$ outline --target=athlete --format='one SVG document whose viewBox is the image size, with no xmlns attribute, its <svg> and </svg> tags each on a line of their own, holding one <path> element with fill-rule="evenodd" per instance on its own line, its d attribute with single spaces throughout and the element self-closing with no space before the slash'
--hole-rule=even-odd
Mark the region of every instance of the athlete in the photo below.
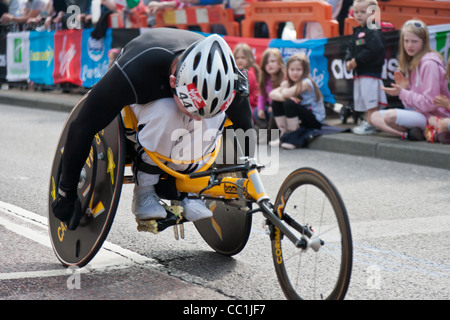
<svg viewBox="0 0 450 320">
<path fill-rule="evenodd" d="M 62 173 L 56 199 L 52 204 L 53 214 L 60 220 L 67 223 L 70 230 L 76 229 L 83 215 L 77 193 L 77 186 L 81 170 L 87 157 L 95 134 L 106 127 L 121 111 L 124 106 L 133 104 L 146 105 L 153 101 L 168 98 L 173 98 L 179 111 L 197 120 L 210 118 L 225 112 L 236 128 L 247 130 L 252 128 L 252 118 L 250 105 L 247 97 L 248 93 L 245 87 L 247 80 L 236 66 L 232 52 L 224 40 L 216 34 L 208 37 L 192 32 L 178 29 L 156 28 L 147 31 L 131 41 L 125 46 L 113 65 L 99 82 L 88 93 L 77 117 L 71 122 L 65 143 L 62 164 Z M 196 93 L 195 98 L 200 97 L 200 101 L 189 95 L 192 90 Z"/>
</svg>

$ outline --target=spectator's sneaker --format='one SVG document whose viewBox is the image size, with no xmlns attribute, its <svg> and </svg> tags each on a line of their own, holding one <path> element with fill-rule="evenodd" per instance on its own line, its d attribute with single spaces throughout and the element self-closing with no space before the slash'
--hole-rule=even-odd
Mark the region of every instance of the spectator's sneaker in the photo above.
<svg viewBox="0 0 450 320">
<path fill-rule="evenodd" d="M 167 217 L 167 213 L 163 206 L 159 203 L 159 198 L 154 191 L 150 192 L 136 194 L 136 192 L 133 196 L 132 205 L 132 211 L 136 218 L 142 220 L 159 219 L 163 219 Z"/>
<path fill-rule="evenodd" d="M 213 215 L 212 211 L 208 209 L 203 201 L 199 199 L 192 199 L 186 198 L 181 201 L 181 206 L 182 206 L 184 210 L 182 214 L 187 220 L 192 221 L 196 221 L 207 218 L 211 218 Z"/>
<path fill-rule="evenodd" d="M 354 134 L 361 135 L 367 135 L 374 134 L 378 131 L 377 130 L 374 126 L 370 125 L 367 121 L 363 121 L 361 125 L 352 129 L 352 131 Z"/>
</svg>

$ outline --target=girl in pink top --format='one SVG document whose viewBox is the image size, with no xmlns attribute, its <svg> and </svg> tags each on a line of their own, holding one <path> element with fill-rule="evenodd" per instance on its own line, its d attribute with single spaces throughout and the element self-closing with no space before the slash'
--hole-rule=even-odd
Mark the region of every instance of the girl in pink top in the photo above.
<svg viewBox="0 0 450 320">
<path fill-rule="evenodd" d="M 271 107 L 272 101 L 269 97 L 269 93 L 280 85 L 285 76 L 285 68 L 283 59 L 280 51 L 276 48 L 268 48 L 263 53 L 261 59 L 261 63 L 259 83 L 259 93 L 256 112 L 254 114 L 254 118 L 257 125 L 261 128 L 260 123 L 265 123 L 265 128 L 267 128 L 269 118 L 272 112 Z"/>
<path fill-rule="evenodd" d="M 252 109 L 252 115 L 256 108 L 259 94 L 258 77 L 260 72 L 259 67 L 256 63 L 251 47 L 245 43 L 238 43 L 235 47 L 233 51 L 237 67 L 241 70 L 245 68 L 248 72 L 249 92 L 249 99 L 250 105 Z"/>
<path fill-rule="evenodd" d="M 402 27 L 400 38 L 400 44 L 399 67 L 401 72 L 396 72 L 394 76 L 395 81 L 390 88 L 382 87 L 385 92 L 392 96 L 399 96 L 405 108 L 401 109 L 393 109 L 377 111 L 373 116 L 373 125 L 383 131 L 414 141 L 425 139 L 424 134 L 428 119 L 432 116 L 443 117 L 450 117 L 450 110 L 433 104 L 433 99 L 440 94 L 448 96 L 447 84 L 444 78 L 445 67 L 439 54 L 431 49 L 427 27 L 421 20 L 409 20 Z"/>
</svg>

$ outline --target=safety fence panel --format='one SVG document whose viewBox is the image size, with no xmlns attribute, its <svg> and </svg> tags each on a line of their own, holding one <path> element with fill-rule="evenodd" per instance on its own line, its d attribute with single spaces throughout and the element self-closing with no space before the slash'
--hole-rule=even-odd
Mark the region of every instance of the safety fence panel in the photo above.
<svg viewBox="0 0 450 320">
<path fill-rule="evenodd" d="M 226 30 L 226 34 L 230 36 L 240 36 L 239 27 L 239 23 L 234 20 L 233 10 L 225 8 L 221 5 L 210 5 L 208 6 L 194 6 L 181 9 L 175 9 L 167 8 L 159 11 L 156 15 L 156 23 L 154 27 L 174 27 L 182 29 L 188 29 L 191 27 L 199 27 L 203 33 L 210 33 L 213 26 L 221 26 Z"/>
<path fill-rule="evenodd" d="M 332 18 L 332 7 L 325 2 L 307 1 L 295 2 L 266 1 L 262 2 L 251 2 L 245 9 L 245 19 L 241 21 L 241 37 L 255 37 L 255 27 L 257 23 L 266 23 L 269 33 L 269 38 L 277 38 L 279 23 L 292 22 L 297 33 L 297 36 L 302 35 L 307 23 L 315 22 L 321 25 L 324 38 L 334 37 L 339 35 L 339 26 L 337 21 Z"/>
</svg>

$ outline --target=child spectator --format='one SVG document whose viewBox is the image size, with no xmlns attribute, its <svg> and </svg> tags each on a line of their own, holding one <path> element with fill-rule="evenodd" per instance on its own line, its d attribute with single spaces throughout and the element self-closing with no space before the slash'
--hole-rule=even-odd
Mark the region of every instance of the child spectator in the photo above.
<svg viewBox="0 0 450 320">
<path fill-rule="evenodd" d="M 432 116 L 443 118 L 450 117 L 450 110 L 434 105 L 433 99 L 442 94 L 448 96 L 447 83 L 444 78 L 445 67 L 438 53 L 431 49 L 427 26 L 421 20 L 409 20 L 403 26 L 401 30 L 399 48 L 400 48 L 399 61 L 400 72 L 394 74 L 395 81 L 390 88 L 383 87 L 384 91 L 390 95 L 399 97 L 406 109 L 394 109 L 377 111 L 372 115 L 371 120 L 374 125 L 383 131 L 414 141 L 425 140 L 424 133 L 428 119 Z"/>
<path fill-rule="evenodd" d="M 249 100 L 252 110 L 252 115 L 257 106 L 258 96 L 259 90 L 258 83 L 259 71 L 259 67 L 256 63 L 251 47 L 245 43 L 238 43 L 235 47 L 233 52 L 237 66 L 240 70 L 245 69 L 248 71 L 249 93 Z"/>
<path fill-rule="evenodd" d="M 354 16 L 360 27 L 355 27 L 347 49 L 345 58 L 347 71 L 353 70 L 354 86 L 353 90 L 354 110 L 358 112 L 366 112 L 365 119 L 360 126 L 354 128 L 352 133 L 363 135 L 376 133 L 376 129 L 371 122 L 371 115 L 380 108 L 387 105 L 386 95 L 381 89 L 382 84 L 381 74 L 385 56 L 385 47 L 381 30 L 372 28 L 366 25 L 373 13 L 367 8 L 370 6 L 378 6 L 377 0 L 354 0 L 353 4 Z"/>
<path fill-rule="evenodd" d="M 434 142 L 439 142 L 449 144 L 450 142 L 450 118 L 440 118 L 435 116 L 431 116 L 428 120 L 428 125 L 426 129 L 426 135 L 427 141 Z M 440 108 L 445 108 L 446 110 L 450 110 L 450 94 L 446 96 L 447 95 L 440 94 L 433 99 L 433 103 Z M 448 58 L 446 68 L 446 72 L 445 77 L 447 81 L 447 87 L 450 92 L 450 58 Z"/>
<path fill-rule="evenodd" d="M 272 101 L 269 96 L 269 93 L 280 85 L 284 78 L 285 74 L 285 65 L 280 51 L 276 48 L 268 48 L 263 53 L 261 59 L 261 63 L 259 83 L 259 93 L 257 107 L 254 113 L 255 126 L 260 129 L 268 129 L 269 123 L 272 113 Z M 284 130 L 280 126 L 284 128 L 285 126 L 284 122 L 279 119 L 275 120 L 280 130 Z"/>
<path fill-rule="evenodd" d="M 273 103 L 273 112 L 276 119 L 284 115 L 286 122 L 286 132 L 291 132 L 296 131 L 299 127 L 299 119 L 301 122 L 301 126 L 306 129 L 320 129 L 325 118 L 325 110 L 322 93 L 319 88 L 310 75 L 310 64 L 308 58 L 304 53 L 291 55 L 286 64 L 287 74 L 287 80 L 283 81 L 279 87 L 271 91 L 269 96 L 274 101 L 282 101 L 281 108 L 279 110 L 280 105 Z M 295 149 L 296 145 L 284 141 L 280 146 L 286 149 Z"/>
</svg>

